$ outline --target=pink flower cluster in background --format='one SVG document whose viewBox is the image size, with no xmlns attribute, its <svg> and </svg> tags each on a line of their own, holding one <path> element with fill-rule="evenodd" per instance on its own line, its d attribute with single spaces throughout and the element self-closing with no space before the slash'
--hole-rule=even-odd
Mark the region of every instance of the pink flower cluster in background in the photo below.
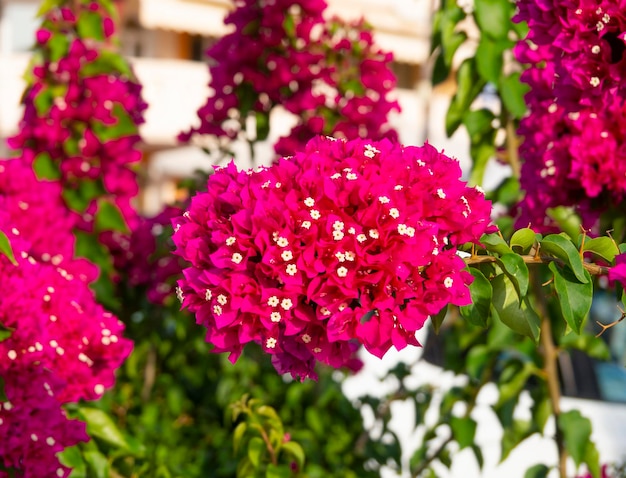
<svg viewBox="0 0 626 478">
<path fill-rule="evenodd" d="M 517 45 L 515 52 L 518 60 L 531 66 L 522 74 L 522 80 L 532 87 L 526 98 L 531 113 L 522 120 L 519 133 L 525 138 L 520 150 L 523 160 L 521 186 L 527 193 L 520 205 L 519 225 L 531 224 L 541 230 L 552 227 L 544 220 L 546 209 L 560 205 L 577 207 L 586 227 L 594 226 L 601 212 L 610 204 L 622 202 L 626 196 L 626 87 L 624 81 L 626 62 L 626 2 L 607 0 L 593 2 L 552 0 L 548 1 L 522 0 L 518 2 L 519 13 L 515 19 L 528 22 L 529 32 L 526 40 Z"/>
<path fill-rule="evenodd" d="M 171 220 L 182 213 L 180 208 L 169 206 L 157 215 L 149 218 L 140 217 L 138 223 L 129 236 L 120 233 L 116 231 L 103 234 L 101 238 L 108 248 L 112 255 L 115 270 L 118 275 L 117 279 L 125 287 L 129 286 L 136 290 L 145 291 L 148 300 L 154 304 L 163 305 L 168 297 L 173 295 L 175 287 L 175 277 L 179 276 L 183 266 L 181 259 L 172 255 L 167 243 L 158 243 L 166 237 L 165 229 L 171 227 Z"/>
<path fill-rule="evenodd" d="M 214 345 L 214 352 L 228 352 L 234 362 L 247 342 L 258 342 L 271 356 L 277 371 L 302 377 L 315 376 L 313 368 L 317 360 L 338 368 L 348 361 L 358 343 L 380 358 L 393 346 L 398 349 L 418 344 L 415 335 L 429 316 L 448 304 L 465 305 L 471 302 L 468 285 L 472 280 L 456 250 L 459 244 L 476 241 L 490 228 L 490 204 L 479 190 L 466 187 L 458 163 L 429 146 L 403 147 L 386 140 L 378 142 L 317 138 L 309 142 L 305 150 L 292 157 L 278 160 L 272 167 L 239 172 L 233 164 L 219 169 L 208 179 L 207 192 L 193 196 L 189 210 L 175 222 L 174 240 L 179 254 L 190 263 L 179 283 L 179 298 L 207 330 L 207 340 Z"/>
<path fill-rule="evenodd" d="M 275 0 L 269 3 L 256 0 L 237 0 L 233 11 L 224 22 L 235 26 L 235 31 L 221 38 L 209 50 L 212 95 L 198 112 L 200 126 L 180 135 L 179 140 L 187 141 L 195 134 L 234 138 L 246 127 L 246 119 L 251 113 L 256 114 L 256 135 L 248 133 L 249 139 L 264 139 L 269 125 L 269 112 L 278 105 L 297 116 L 298 122 L 287 136 L 280 139 L 276 147 L 278 154 L 284 154 L 302 148 L 308 140 L 319 134 L 331 134 L 348 138 L 395 139 L 397 135 L 387 122 L 390 111 L 399 111 L 399 104 L 388 97 L 395 84 L 395 78 L 389 67 L 393 56 L 374 47 L 371 30 L 362 22 L 348 24 L 337 19 L 325 21 L 322 15 L 327 6 L 324 1 Z"/>
<path fill-rule="evenodd" d="M 97 304 L 88 284 L 97 277 L 97 268 L 86 260 L 74 258 L 74 242 L 71 230 L 74 223 L 60 196 L 61 186 L 57 183 L 36 180 L 30 164 L 30 157 L 0 161 L 0 229 L 9 237 L 18 265 L 13 264 L 3 254 L 0 258 L 0 288 L 3 292 L 0 308 L 0 327 L 11 334 L 0 342 L 0 376 L 3 380 L 5 400 L 0 401 L 0 456 L 5 467 L 17 469 L 23 477 L 68 476 L 70 470 L 60 465 L 56 454 L 64 448 L 88 439 L 84 424 L 68 419 L 61 405 L 66 403 L 97 399 L 115 382 L 114 372 L 129 354 L 133 344 L 122 336 L 123 324 Z"/>
<path fill-rule="evenodd" d="M 33 160 L 51 160 L 55 168 L 60 171 L 64 189 L 75 191 L 75 195 L 86 195 L 80 184 L 89 183 L 92 189 L 114 200 L 126 221 L 132 221 L 135 213 L 129 202 L 138 192 L 135 175 L 130 166 L 140 160 L 142 154 L 136 148 L 139 138 L 136 125 L 143 122 L 142 113 L 146 106 L 140 95 L 141 87 L 134 79 L 126 62 L 114 52 L 115 40 L 113 19 L 104 4 L 94 1 L 90 3 L 80 3 L 80 8 L 65 6 L 51 8 L 45 15 L 43 24 L 37 33 L 35 64 L 24 99 L 25 110 L 18 134 L 8 141 L 12 148 L 32 151 Z M 89 202 L 92 198 L 87 194 L 83 201 Z M 95 203 L 91 203 L 91 212 L 95 212 Z M 94 218 L 86 216 L 88 223 Z"/>
</svg>

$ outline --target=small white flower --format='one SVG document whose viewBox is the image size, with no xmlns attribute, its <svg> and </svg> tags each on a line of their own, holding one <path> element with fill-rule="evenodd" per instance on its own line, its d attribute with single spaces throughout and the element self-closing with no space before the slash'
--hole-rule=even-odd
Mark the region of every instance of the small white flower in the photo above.
<svg viewBox="0 0 626 478">
<path fill-rule="evenodd" d="M 317 210 L 313 209 L 310 211 L 310 215 L 312 219 L 316 220 L 320 218 L 321 216 L 320 212 Z"/>
<path fill-rule="evenodd" d="M 598 45 L 594 45 L 591 50 L 593 54 L 599 54 L 601 50 L 601 47 Z"/>
<path fill-rule="evenodd" d="M 312 339 L 310 335 L 306 334 L 303 334 L 301 337 L 303 342 L 307 344 L 311 342 Z"/>
<path fill-rule="evenodd" d="M 450 277 L 446 277 L 444 280 L 444 286 L 447 288 L 451 288 L 453 285 L 453 279 Z"/>
<path fill-rule="evenodd" d="M 219 294 L 217 298 L 217 302 L 221 305 L 226 305 L 228 301 L 227 296 L 223 295 L 224 294 Z"/>
<path fill-rule="evenodd" d="M 597 87 L 600 83 L 600 81 L 598 77 L 592 77 L 589 82 L 592 87 Z"/>
<path fill-rule="evenodd" d="M 348 227 L 348 233 L 353 235 L 357 232 L 356 231 L 354 227 L 350 227 L 349 229 Z"/>
<path fill-rule="evenodd" d="M 341 221 L 335 221 L 332 226 L 334 230 L 337 230 L 342 231 L 344 228 L 344 223 Z"/>
<path fill-rule="evenodd" d="M 236 243 L 236 238 L 233 236 L 229 237 L 228 237 L 225 242 L 227 246 L 231 246 Z"/>
<path fill-rule="evenodd" d="M 281 307 L 285 310 L 290 310 L 293 306 L 292 300 L 288 298 L 284 298 L 281 302 Z"/>
<path fill-rule="evenodd" d="M 344 238 L 344 234 L 342 231 L 338 230 L 334 230 L 333 232 L 333 236 L 334 240 L 338 241 L 343 239 Z"/>
<path fill-rule="evenodd" d="M 346 258 L 345 254 L 341 252 L 337 252 L 335 255 L 339 262 L 343 262 L 347 259 Z"/>
<path fill-rule="evenodd" d="M 286 268 L 286 273 L 292 276 L 294 276 L 297 272 L 297 268 L 295 264 L 288 264 Z"/>
<path fill-rule="evenodd" d="M 241 254 L 239 253 L 233 253 L 231 259 L 233 263 L 238 264 L 242 262 L 243 258 Z"/>
<path fill-rule="evenodd" d="M 365 150 L 364 155 L 369 158 L 372 158 L 376 155 L 374 154 L 380 153 L 380 151 L 371 145 L 369 144 L 367 145 L 365 145 Z"/>
<path fill-rule="evenodd" d="M 278 246 L 281 247 L 286 247 L 289 243 L 287 239 L 283 237 L 278 237 L 278 239 L 276 241 Z"/>
<path fill-rule="evenodd" d="M 182 303 L 184 299 L 184 295 L 183 290 L 179 287 L 177 287 L 176 290 L 176 295 L 179 301 Z"/>
<path fill-rule="evenodd" d="M 326 307 L 325 308 L 324 306 L 320 308 L 320 312 L 323 316 L 327 316 L 331 315 L 331 314 L 330 310 Z"/>
<path fill-rule="evenodd" d="M 310 229 L 311 225 L 311 222 L 307 220 L 306 220 L 302 222 L 301 226 L 306 229 Z"/>
<path fill-rule="evenodd" d="M 394 190 L 398 191 L 403 189 L 403 186 L 401 185 L 396 185 L 394 188 Z"/>
<path fill-rule="evenodd" d="M 272 296 L 268 299 L 267 304 L 272 307 L 276 307 L 280 302 L 277 296 Z"/>
<path fill-rule="evenodd" d="M 345 259 L 348 261 L 354 261 L 356 256 L 355 257 L 355 253 L 350 251 L 346 251 L 348 252 L 345 252 Z"/>
<path fill-rule="evenodd" d="M 270 348 L 272 349 L 276 347 L 277 341 L 275 338 L 271 337 L 266 340 L 266 348 Z"/>
<path fill-rule="evenodd" d="M 415 229 L 413 227 L 409 226 L 406 230 L 406 235 L 410 237 L 414 237 L 415 231 Z"/>
<path fill-rule="evenodd" d="M 371 229 L 369 232 L 369 236 L 374 239 L 378 239 L 379 238 L 379 234 L 378 230 L 374 229 Z"/>
<path fill-rule="evenodd" d="M 315 202 L 314 198 L 308 197 L 304 200 L 304 204 L 308 207 L 310 207 L 314 206 Z"/>
<path fill-rule="evenodd" d="M 288 250 L 286 250 L 281 253 L 281 258 L 285 261 L 289 261 L 293 259 L 293 255 L 292 251 Z"/>
<path fill-rule="evenodd" d="M 386 204 L 390 202 L 390 199 L 386 196 L 382 196 L 378 197 L 378 199 L 381 204 Z"/>
<path fill-rule="evenodd" d="M 342 278 L 347 276 L 348 270 L 346 267 L 342 266 L 340 266 L 337 270 L 337 275 Z"/>
<path fill-rule="evenodd" d="M 345 302 L 344 302 L 340 304 L 338 308 L 339 311 L 343 311 L 347 306 L 348 304 Z"/>
<path fill-rule="evenodd" d="M 346 179 L 351 180 L 356 180 L 357 178 L 357 174 L 351 172 L 346 174 Z"/>
<path fill-rule="evenodd" d="M 361 243 L 367 240 L 367 238 L 364 233 L 363 235 L 362 233 L 357 235 L 357 241 Z"/>
<path fill-rule="evenodd" d="M 444 189 L 440 188 L 438 189 L 437 190 L 437 194 L 439 198 L 444 199 L 446 198 L 446 193 L 442 190 Z"/>
<path fill-rule="evenodd" d="M 218 316 L 220 316 L 221 315 L 223 310 L 221 306 L 219 305 L 215 305 L 213 308 L 213 313 Z"/>
<path fill-rule="evenodd" d="M 212 292 L 211 290 L 207 288 L 205 294 L 205 301 L 210 301 L 212 298 Z"/>
<path fill-rule="evenodd" d="M 422 167 L 426 165 L 427 164 L 423 161 L 419 159 L 416 161 L 419 167 L 420 166 Z"/>
<path fill-rule="evenodd" d="M 278 312 L 272 312 L 270 316 L 270 318 L 272 322 L 277 323 L 281 321 L 281 314 Z"/>
<path fill-rule="evenodd" d="M 314 353 L 319 354 L 322 350 L 321 348 L 317 347 L 316 346 L 313 350 Z"/>
<path fill-rule="evenodd" d="M 331 179 L 337 179 L 341 178 L 341 174 L 340 173 L 336 173 L 331 176 Z"/>
</svg>

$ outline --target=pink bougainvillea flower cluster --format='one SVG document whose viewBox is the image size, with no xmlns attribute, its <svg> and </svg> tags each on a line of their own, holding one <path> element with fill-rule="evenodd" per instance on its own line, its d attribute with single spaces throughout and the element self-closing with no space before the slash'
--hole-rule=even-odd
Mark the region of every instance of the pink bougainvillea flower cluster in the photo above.
<svg viewBox="0 0 626 478">
<path fill-rule="evenodd" d="M 236 360 L 246 343 L 257 342 L 270 354 L 277 371 L 302 377 L 315 376 L 313 369 L 317 361 L 336 367 L 346 364 L 358 343 L 380 358 L 393 346 L 398 349 L 418 344 L 415 335 L 427 318 L 449 303 L 462 305 L 470 303 L 468 285 L 472 280 L 456 250 L 459 244 L 477 240 L 488 230 L 491 206 L 479 190 L 465 186 L 458 163 L 429 146 L 403 147 L 386 140 L 374 143 L 359 139 L 350 141 L 319 137 L 309 142 L 304 151 L 280 160 L 268 168 L 238 171 L 234 164 L 218 169 L 208 180 L 207 191 L 193 197 L 188 212 L 174 221 L 176 252 L 190 263 L 178 285 L 182 304 L 196 315 L 197 322 L 207 328 L 207 339 L 217 352 L 230 352 L 230 359 Z"/>
<path fill-rule="evenodd" d="M 519 13 L 516 20 L 528 22 L 529 34 L 516 48 L 516 59 L 531 66 L 522 74 L 522 80 L 532 87 L 526 98 L 530 112 L 522 121 L 519 132 L 525 138 L 520 151 L 523 159 L 521 186 L 527 193 L 520 206 L 522 214 L 518 223 L 544 229 L 552 225 L 544 222 L 546 209 L 560 205 L 575 206 L 581 214 L 586 227 L 592 227 L 610 203 L 621 203 L 626 197 L 626 85 L 624 78 L 626 63 L 626 2 L 609 0 L 594 1 L 522 0 L 518 2 Z"/>
<path fill-rule="evenodd" d="M 42 27 L 38 30 L 34 65 L 23 101 L 25 107 L 19 133 L 8 141 L 11 148 L 31 151 L 39 169 L 45 168 L 59 170 L 64 189 L 71 191 L 75 203 L 69 203 L 82 214 L 95 195 L 107 195 L 116 203 L 126 221 L 132 221 L 135 213 L 129 202 L 138 193 L 135 175 L 130 166 L 140 160 L 141 154 L 136 148 L 138 142 L 137 125 L 143 122 L 142 113 L 146 106 L 140 95 L 140 88 L 126 62 L 114 52 L 116 40 L 110 2 L 95 0 L 91 2 L 62 2 L 46 11 Z"/>
<path fill-rule="evenodd" d="M 276 153 L 287 156 L 290 152 L 300 149 L 314 136 L 322 134 L 349 139 L 366 138 L 377 140 L 386 138 L 397 141 L 397 133 L 388 122 L 390 113 L 400 111 L 399 103 L 389 98 L 397 80 L 389 67 L 393 58 L 392 54 L 381 50 L 375 46 L 371 28 L 363 21 L 348 23 L 334 17 L 326 23 L 323 33 L 317 44 L 324 51 L 324 58 L 320 66 L 325 71 L 315 83 L 312 92 L 313 97 L 320 98 L 310 107 L 301 104 L 299 109 L 292 112 L 299 116 L 298 123 L 287 136 L 281 138 L 275 146 Z"/>
<path fill-rule="evenodd" d="M 171 227 L 171 219 L 178 216 L 183 212 L 179 208 L 170 206 L 154 217 L 147 218 L 141 217 L 129 237 L 116 231 L 104 233 L 102 239 L 112 254 L 115 269 L 118 275 L 117 280 L 125 287 L 129 286 L 146 294 L 149 301 L 154 304 L 161 305 L 175 292 L 175 277 L 179 276 L 183 266 L 181 259 L 172 255 L 169 245 L 165 242 L 167 228 Z"/>
<path fill-rule="evenodd" d="M 130 352 L 132 343 L 122 337 L 123 324 L 96 303 L 87 281 L 94 273 L 94 266 L 86 261 L 56 261 L 57 254 L 41 253 L 39 261 L 27 251 L 38 250 L 25 239 L 33 217 L 42 217 L 48 210 L 44 208 L 36 210 L 32 202 L 20 221 L 16 221 L 3 212 L 0 227 L 9 237 L 18 264 L 13 264 L 3 254 L 0 258 L 0 284 L 3 294 L 0 304 L 0 327 L 11 334 L 0 342 L 0 376 L 3 382 L 5 400 L 0 401 L 0 455 L 4 467 L 17 470 L 23 477 L 68 476 L 70 470 L 60 464 L 56 455 L 62 449 L 87 439 L 84 424 L 68 419 L 61 405 L 66 403 L 97 399 L 114 383 L 114 373 Z M 2 163 L 6 171 L 8 164 L 19 160 L 9 160 Z M 66 263 L 71 264 L 71 269 L 64 268 Z M 7 206 L 6 196 L 2 206 Z"/>
<path fill-rule="evenodd" d="M 234 138 L 246 129 L 246 121 L 251 113 L 256 117 L 256 133 L 248 133 L 249 139 L 266 139 L 270 111 L 278 105 L 294 114 L 298 122 L 289 134 L 276 144 L 276 151 L 281 154 L 303 147 L 309 139 L 319 134 L 333 134 L 351 139 L 359 137 L 396 139 L 396 133 L 389 125 L 387 116 L 392 111 L 399 111 L 399 103 L 388 98 L 396 82 L 389 66 L 392 56 L 374 47 L 371 30 L 362 22 L 347 24 L 337 19 L 325 21 L 322 15 L 327 6 L 323 0 L 304 2 L 296 0 L 236 0 L 234 10 L 224 21 L 236 28 L 209 49 L 212 95 L 198 112 L 200 125 L 179 136 L 182 141 L 187 141 L 195 134 Z"/>
</svg>

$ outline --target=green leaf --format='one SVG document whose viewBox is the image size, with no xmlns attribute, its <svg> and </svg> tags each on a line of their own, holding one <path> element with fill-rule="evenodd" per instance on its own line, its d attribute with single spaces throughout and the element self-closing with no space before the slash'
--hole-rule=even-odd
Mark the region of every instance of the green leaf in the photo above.
<svg viewBox="0 0 626 478">
<path fill-rule="evenodd" d="M 492 296 L 493 291 L 490 281 L 485 278 L 481 271 L 472 267 L 468 269 L 474 278 L 473 282 L 469 285 L 472 302 L 472 304 L 465 306 L 459 308 L 461 315 L 471 323 L 482 327 L 486 327 L 490 312 Z"/>
<path fill-rule="evenodd" d="M 490 252 L 494 252 L 502 256 L 513 252 L 501 236 L 497 233 L 493 233 L 489 234 L 484 234 L 480 239 L 480 243 Z"/>
<path fill-rule="evenodd" d="M 256 141 L 263 141 L 267 139 L 270 131 L 269 113 L 257 111 L 255 115 L 256 119 Z"/>
<path fill-rule="evenodd" d="M 530 90 L 529 86 L 520 82 L 520 73 L 516 72 L 508 76 L 500 78 L 499 89 L 500 96 L 506 109 L 512 114 L 515 119 L 520 119 L 526 113 L 526 104 L 523 96 Z"/>
<path fill-rule="evenodd" d="M 98 201 L 98 208 L 95 215 L 95 228 L 97 232 L 108 231 L 117 231 L 125 233 L 129 232 L 128 227 L 118 207 L 107 199 L 101 198 Z"/>
<path fill-rule="evenodd" d="M 87 432 L 90 437 L 95 437 L 100 439 L 112 446 L 126 450 L 132 449 L 126 439 L 111 417 L 105 412 L 99 409 L 84 407 L 79 408 L 79 415 L 87 424 Z"/>
<path fill-rule="evenodd" d="M 593 441 L 590 440 L 587 444 L 583 461 L 587 466 L 593 478 L 601 478 L 602 474 L 600 464 L 600 458 L 599 453 Z"/>
<path fill-rule="evenodd" d="M 62 33 L 56 32 L 58 33 L 53 33 L 49 40 L 48 39 L 47 45 L 50 51 L 50 62 L 56 62 L 66 56 L 69 48 L 70 41 L 69 36 Z"/>
<path fill-rule="evenodd" d="M 571 238 L 577 238 L 581 229 L 582 223 L 581 217 L 576 212 L 573 207 L 559 206 L 552 208 L 548 208 L 545 214 L 555 222 L 561 230 Z"/>
<path fill-rule="evenodd" d="M 93 122 L 93 129 L 94 133 L 101 142 L 105 143 L 111 140 L 138 134 L 138 128 L 129 114 L 119 103 L 114 103 L 112 111 L 112 116 L 116 118 L 116 123 L 112 125 L 104 124 L 97 122 Z"/>
<path fill-rule="evenodd" d="M 529 378 L 536 370 L 536 368 L 532 362 L 525 362 L 521 370 L 517 371 L 510 381 L 505 382 L 499 381 L 498 385 L 499 393 L 499 398 L 496 407 L 498 408 L 503 406 L 507 402 L 513 399 L 517 400 L 520 394 L 524 388 Z"/>
<path fill-rule="evenodd" d="M 469 185 L 482 185 L 485 172 L 490 159 L 494 157 L 496 152 L 492 138 L 483 138 L 482 142 L 475 144 L 471 144 L 470 149 L 470 153 L 472 160 L 472 168 L 469 180 Z"/>
<path fill-rule="evenodd" d="M 514 232 L 510 240 L 510 245 L 512 249 L 516 252 L 523 254 L 528 254 L 532 248 L 535 242 L 535 233 L 532 229 L 528 228 L 523 228 Z"/>
<path fill-rule="evenodd" d="M 489 361 L 491 354 L 489 348 L 483 345 L 477 345 L 470 348 L 465 361 L 466 370 L 469 377 L 479 381 Z"/>
<path fill-rule="evenodd" d="M 60 170 L 56 163 L 52 160 L 51 156 L 46 152 L 40 152 L 35 158 L 33 165 L 34 171 L 38 179 L 53 180 L 58 180 L 61 176 Z"/>
<path fill-rule="evenodd" d="M 528 268 L 522 257 L 514 253 L 507 253 L 498 258 L 497 262 L 513 283 L 519 295 L 520 299 L 524 298 L 528 292 L 529 276 Z"/>
<path fill-rule="evenodd" d="M 10 328 L 3 326 L 5 325 L 0 324 L 0 343 L 6 340 L 11 336 L 15 329 Z"/>
<path fill-rule="evenodd" d="M 291 469 L 289 465 L 279 465 L 269 464 L 266 470 L 265 478 L 289 478 L 293 476 Z"/>
<path fill-rule="evenodd" d="M 588 418 L 582 416 L 579 410 L 571 410 L 560 414 L 558 418 L 558 426 L 563 435 L 565 447 L 567 451 L 574 461 L 576 466 L 580 466 L 584 459 L 587 451 L 587 445 L 590 441 L 591 437 L 592 425 Z"/>
<path fill-rule="evenodd" d="M 561 268 L 551 261 L 549 267 L 553 274 L 554 278 L 554 285 L 559 301 L 558 301 L 563 317 L 571 329 L 580 334 L 586 317 L 591 308 L 593 296 L 593 285 L 590 274 L 585 270 L 587 282 L 581 284 L 569 269 Z"/>
<path fill-rule="evenodd" d="M 285 451 L 291 455 L 296 461 L 299 470 L 303 470 L 305 461 L 305 455 L 304 451 L 302 447 L 298 442 L 289 441 L 282 444 L 281 449 Z"/>
<path fill-rule="evenodd" d="M 520 302 L 518 294 L 513 283 L 505 274 L 497 275 L 492 281 L 493 293 L 493 306 L 500 320 L 515 332 L 529 337 L 536 341 L 538 340 L 540 328 L 540 319 L 530 305 L 526 297 Z"/>
<path fill-rule="evenodd" d="M 64 465 L 72 469 L 71 478 L 87 478 L 87 469 L 86 464 L 80 449 L 80 445 L 74 445 L 76 446 L 69 447 L 58 453 L 59 461 Z"/>
<path fill-rule="evenodd" d="M 487 35 L 483 33 L 481 36 L 476 52 L 477 70 L 483 79 L 497 86 L 503 68 L 503 52 L 508 44 L 500 40 L 496 42 Z"/>
<path fill-rule="evenodd" d="M 506 40 L 512 25 L 511 19 L 513 14 L 514 5 L 508 0 L 474 0 L 475 13 L 474 16 L 482 35 L 487 35 L 496 40 Z"/>
<path fill-rule="evenodd" d="M 476 143 L 486 134 L 493 131 L 492 123 L 495 117 L 495 115 L 489 110 L 485 108 L 482 108 L 477 110 L 471 110 L 466 113 L 463 118 L 463 123 L 466 128 L 472 142 Z"/>
<path fill-rule="evenodd" d="M 49 111 L 53 103 L 54 97 L 52 92 L 50 88 L 44 86 L 37 94 L 33 99 L 33 103 L 37 112 L 38 116 L 42 117 L 46 115 Z"/>
<path fill-rule="evenodd" d="M 240 446 L 242 438 L 247 430 L 247 423 L 245 422 L 240 422 L 236 427 L 233 433 L 233 445 L 235 454 L 236 454 Z"/>
<path fill-rule="evenodd" d="M 606 236 L 588 239 L 587 237 L 583 246 L 583 250 L 586 252 L 592 252 L 608 262 L 613 264 L 615 257 L 620 252 L 614 240 Z"/>
<path fill-rule="evenodd" d="M 106 456 L 96 449 L 97 450 L 88 450 L 84 451 L 83 455 L 86 463 L 90 472 L 89 476 L 95 478 L 109 478 L 110 474 L 110 468 L 109 463 Z"/>
<path fill-rule="evenodd" d="M 451 67 L 454 55 L 460 45 L 467 39 L 467 35 L 463 32 L 457 30 L 457 25 L 466 15 L 461 8 L 456 5 L 456 3 L 452 3 L 441 12 L 440 21 L 440 36 L 442 51 L 442 56 L 445 64 L 448 68 Z"/>
<path fill-rule="evenodd" d="M 15 258 L 15 256 L 11 245 L 7 235 L 2 231 L 0 229 L 0 253 L 5 255 L 9 259 L 12 264 L 16 265 L 18 264 Z"/>
<path fill-rule="evenodd" d="M 83 40 L 88 38 L 102 41 L 105 39 L 103 27 L 103 19 L 99 13 L 87 10 L 83 10 L 80 14 L 76 25 L 78 34 Z"/>
<path fill-rule="evenodd" d="M 265 444 L 262 438 L 258 437 L 252 437 L 248 445 L 248 449 L 247 452 L 249 460 L 255 468 L 259 467 L 261 462 L 261 458 L 266 448 Z"/>
<path fill-rule="evenodd" d="M 39 9 L 36 15 L 38 17 L 42 16 L 54 8 L 58 7 L 62 4 L 64 0 L 43 0 Z"/>
<path fill-rule="evenodd" d="M 62 196 L 67 206 L 74 211 L 81 213 L 83 213 L 91 203 L 95 199 L 101 196 L 105 193 L 104 189 L 100 181 L 96 180 L 82 180 L 78 185 L 77 189 L 63 188 Z"/>
<path fill-rule="evenodd" d="M 447 303 L 438 313 L 430 316 L 433 327 L 436 334 L 438 334 L 440 330 L 441 325 L 443 322 L 446 316 L 448 308 L 448 307 Z"/>
<path fill-rule="evenodd" d="M 502 450 L 500 462 L 502 463 L 509 455 L 512 450 L 528 437 L 533 434 L 530 422 L 521 420 L 514 420 L 512 426 L 504 428 L 502 440 Z"/>
<path fill-rule="evenodd" d="M 446 116 L 446 135 L 451 136 L 461 124 L 462 120 L 472 103 L 485 86 L 485 81 L 481 79 L 477 71 L 475 61 L 471 58 L 465 60 L 461 65 L 457 73 L 457 90 L 448 109 Z"/>
<path fill-rule="evenodd" d="M 468 417 L 460 418 L 452 416 L 450 420 L 450 425 L 455 440 L 458 442 L 460 449 L 462 449 L 472 445 L 474 441 L 477 423 L 472 418 Z"/>
<path fill-rule="evenodd" d="M 541 247 L 540 252 L 561 259 L 573 272 L 576 277 L 581 283 L 585 283 L 589 282 L 589 275 L 585 273 L 582 260 L 578 251 L 572 242 L 568 239 L 561 235 L 556 234 L 552 234 L 543 238 L 540 242 Z"/>
<path fill-rule="evenodd" d="M 524 478 L 547 478 L 550 471 L 550 468 L 543 464 L 537 464 L 528 469 L 524 474 Z"/>
</svg>

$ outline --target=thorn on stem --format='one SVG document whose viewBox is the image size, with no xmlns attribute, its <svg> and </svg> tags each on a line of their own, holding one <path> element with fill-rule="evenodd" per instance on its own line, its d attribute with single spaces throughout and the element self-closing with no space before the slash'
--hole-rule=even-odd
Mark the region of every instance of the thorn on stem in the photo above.
<svg viewBox="0 0 626 478">
<path fill-rule="evenodd" d="M 620 318 L 619 318 L 613 322 L 608 324 L 603 324 L 596 320 L 596 324 L 600 326 L 602 329 L 597 335 L 596 333 L 596 337 L 600 337 L 606 330 L 616 325 L 622 321 L 626 318 L 626 313 L 621 307 L 617 306 L 617 307 L 621 314 Z"/>
</svg>

